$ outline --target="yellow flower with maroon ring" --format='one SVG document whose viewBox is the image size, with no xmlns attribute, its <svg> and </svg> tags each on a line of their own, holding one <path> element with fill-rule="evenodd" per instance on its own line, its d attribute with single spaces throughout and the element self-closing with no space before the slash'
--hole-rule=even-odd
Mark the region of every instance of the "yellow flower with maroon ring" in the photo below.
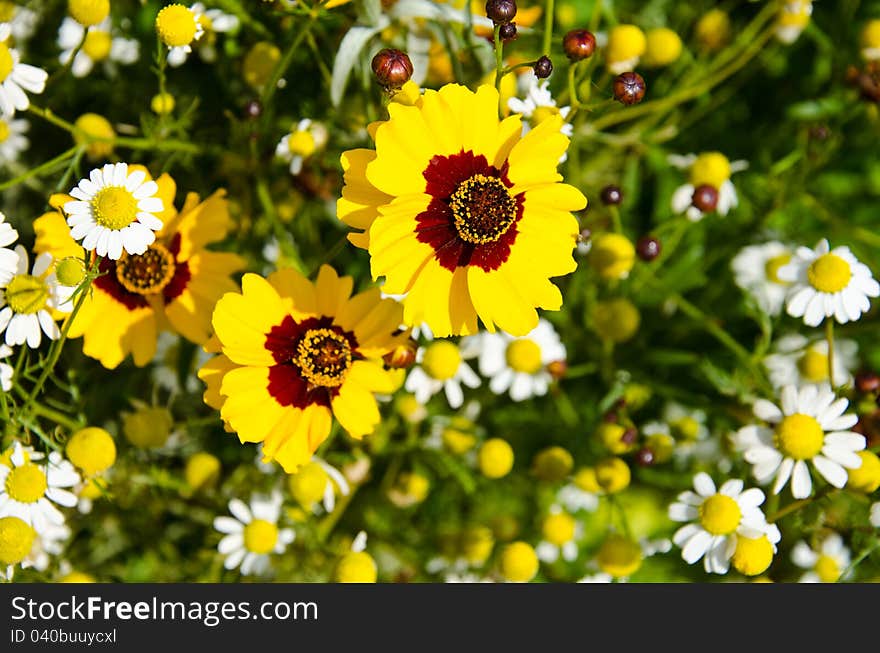
<svg viewBox="0 0 880 653">
<path fill-rule="evenodd" d="M 222 351 L 232 368 L 220 373 L 221 417 L 243 442 L 263 442 L 264 460 L 276 460 L 290 474 L 306 463 L 323 440 L 328 436 L 334 416 L 352 437 L 360 438 L 372 432 L 381 419 L 373 392 L 390 393 L 395 385 L 380 359 L 409 336 L 407 332 L 397 333 L 403 308 L 392 299 L 382 299 L 377 287 L 352 296 L 353 278 L 339 277 L 330 266 L 321 267 L 316 284 L 291 269 L 279 270 L 265 279 L 255 274 L 244 275 L 241 293 L 227 293 L 216 305 L 212 322 Z M 212 383 L 218 382 L 218 368 L 211 368 Z"/>
<path fill-rule="evenodd" d="M 427 322 L 436 337 L 476 334 L 478 317 L 490 332 L 497 327 L 515 336 L 525 335 L 538 324 L 537 309 L 560 310 L 563 296 L 549 278 L 571 273 L 577 266 L 572 256 L 579 227 L 571 213 L 587 206 L 582 192 L 562 182 L 556 168 L 570 141 L 561 133 L 562 117 L 552 115 L 523 136 L 520 115 L 498 119 L 498 92 L 484 84 L 475 92 L 454 83 L 436 91 L 428 90 L 415 106 L 389 105 L 390 119 L 374 128 L 376 150 L 354 149 L 341 155 L 346 183 L 336 209 L 340 219 L 361 232 L 349 235 L 353 244 L 369 250 L 372 278 L 385 277 L 384 292 L 404 295 L 404 323 L 411 325 Z"/>
<path fill-rule="evenodd" d="M 238 289 L 231 276 L 245 267 L 246 261 L 236 254 L 210 251 L 205 246 L 225 238 L 232 223 L 224 190 L 219 190 L 203 201 L 194 193 L 189 193 L 181 210 L 177 212 L 173 203 L 176 191 L 175 181 L 166 174 L 155 181 L 157 195 L 164 207 L 158 218 L 165 224 L 154 241 L 140 254 L 123 253 L 117 261 L 105 257 L 100 264 L 101 275 L 92 284 L 93 291 L 86 299 L 69 331 L 69 337 L 84 337 L 83 352 L 112 370 L 131 353 L 137 366 L 144 366 L 153 359 L 159 330 L 171 330 L 198 344 L 205 344 L 212 332 L 211 315 L 216 301 L 224 294 Z M 48 212 L 34 222 L 37 252 L 50 252 L 58 259 L 70 256 L 82 259 L 85 251 L 74 240 L 60 212 Z M 66 205 L 71 198 L 63 194 L 50 197 L 50 204 L 57 208 Z M 132 165 L 129 169 L 130 175 L 146 169 Z"/>
</svg>

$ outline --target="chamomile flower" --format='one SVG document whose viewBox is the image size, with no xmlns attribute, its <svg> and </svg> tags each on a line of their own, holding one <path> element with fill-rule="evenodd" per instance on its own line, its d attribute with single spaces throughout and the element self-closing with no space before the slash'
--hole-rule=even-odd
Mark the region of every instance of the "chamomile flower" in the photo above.
<svg viewBox="0 0 880 653">
<path fill-rule="evenodd" d="M 135 63 L 139 57 L 139 41 L 112 35 L 112 24 L 109 18 L 90 28 L 84 38 L 85 28 L 75 20 L 68 17 L 62 23 L 59 29 L 57 44 L 62 51 L 59 57 L 60 63 L 67 65 L 73 56 L 71 71 L 75 77 L 85 77 L 90 73 L 96 64 L 103 64 L 110 74 L 115 74 L 115 64 L 129 65 Z M 81 42 L 83 47 L 79 48 Z"/>
<path fill-rule="evenodd" d="M 580 468 L 574 475 L 572 482 L 563 485 L 556 494 L 556 501 L 560 504 L 569 512 L 573 513 L 583 510 L 593 513 L 599 506 L 599 493 L 596 487 L 594 468 Z"/>
<path fill-rule="evenodd" d="M 349 483 L 341 472 L 321 458 L 313 456 L 311 462 L 304 465 L 296 472 L 288 476 L 288 485 L 295 499 L 307 510 L 316 511 L 318 505 L 322 505 L 324 510 L 329 513 L 334 510 L 337 493 L 346 497 L 350 492 Z"/>
<path fill-rule="evenodd" d="M 304 161 L 325 146 L 328 137 L 326 128 L 321 124 L 308 119 L 303 119 L 296 124 L 291 131 L 280 140 L 275 151 L 276 156 L 289 164 L 290 174 L 297 175 L 301 172 Z"/>
<path fill-rule="evenodd" d="M 0 0 L 0 24 L 5 23 L 9 25 L 11 38 L 17 43 L 21 43 L 29 39 L 33 34 L 39 21 L 40 17 L 38 13 L 11 0 Z"/>
<path fill-rule="evenodd" d="M 218 552 L 225 556 L 224 566 L 228 571 L 240 567 L 242 575 L 261 575 L 266 573 L 270 566 L 270 553 L 283 553 L 289 543 L 294 542 L 295 534 L 292 529 L 279 528 L 278 523 L 281 512 L 282 502 L 281 494 L 276 491 L 267 496 L 253 495 L 249 506 L 239 499 L 232 499 L 229 503 L 229 510 L 233 517 L 219 516 L 214 519 L 214 528 L 225 535 L 218 544 Z"/>
<path fill-rule="evenodd" d="M 669 539 L 651 540 L 643 538 L 637 542 L 628 537 L 618 533 L 611 533 L 603 542 L 589 566 L 591 570 L 598 570 L 579 579 L 577 583 L 610 583 L 614 582 L 623 583 L 628 582 L 630 576 L 636 573 L 640 569 L 644 559 L 659 554 L 668 553 L 672 547 L 672 543 Z"/>
<path fill-rule="evenodd" d="M 736 284 L 752 296 L 761 310 L 773 317 L 781 313 L 790 283 L 780 280 L 777 274 L 780 268 L 790 262 L 792 254 L 791 249 L 782 243 L 775 241 L 745 247 L 732 259 L 731 266 Z"/>
<path fill-rule="evenodd" d="M 465 361 L 475 357 L 480 352 L 474 341 L 463 341 L 461 347 L 448 340 L 437 340 L 419 350 L 417 354 L 417 365 L 410 371 L 404 386 L 407 391 L 413 393 L 420 404 L 426 404 L 432 396 L 443 390 L 450 407 L 457 409 L 463 404 L 464 396 L 461 385 L 471 388 L 479 387 L 481 383 L 480 378 Z"/>
<path fill-rule="evenodd" d="M 80 483 L 80 477 L 71 463 L 54 450 L 45 461 L 44 455 L 16 442 L 11 451 L 0 457 L 0 517 L 13 516 L 21 519 L 40 533 L 48 532 L 52 525 L 59 526 L 64 524 L 64 517 L 55 504 L 72 508 L 77 502 L 76 495 L 68 489 Z"/>
<path fill-rule="evenodd" d="M 0 517 L 0 580 L 10 583 L 13 579 L 15 566 L 24 563 L 36 540 L 37 534 L 33 527 L 20 518 L 12 516 Z"/>
<path fill-rule="evenodd" d="M 778 15 L 775 32 L 777 39 L 783 43 L 790 44 L 797 40 L 800 35 L 809 23 L 813 11 L 812 0 L 790 0 L 783 5 Z"/>
<path fill-rule="evenodd" d="M 752 425 L 744 427 L 734 435 L 734 444 L 743 454 L 744 459 L 753 466 L 752 473 L 760 484 L 766 484 L 775 478 L 772 494 L 778 494 L 791 479 L 792 494 L 797 500 L 809 497 L 812 491 L 812 482 L 808 462 L 834 487 L 841 488 L 848 482 L 846 468 L 854 469 L 861 466 L 861 458 L 855 453 L 866 448 L 865 437 L 849 430 L 859 420 L 855 414 L 845 412 L 849 403 L 846 398 L 837 398 L 832 390 L 807 384 L 799 390 L 792 386 L 785 386 L 781 392 L 781 408 L 765 399 L 758 399 L 753 406 L 754 414 L 772 426 Z"/>
<path fill-rule="evenodd" d="M 0 362 L 0 389 L 4 392 L 9 392 L 12 387 L 12 381 L 14 373 L 14 368 L 6 362 Z M 13 354 L 13 350 L 7 344 L 0 344 L 0 360 L 9 358 Z"/>
<path fill-rule="evenodd" d="M 863 27 L 860 34 L 861 55 L 868 61 L 876 61 L 880 60 L 880 19 L 875 18 L 867 22 Z"/>
<path fill-rule="evenodd" d="M 121 258 L 124 250 L 131 255 L 144 254 L 156 238 L 155 233 L 163 228 L 163 223 L 158 216 L 165 208 L 162 199 L 157 196 L 158 187 L 155 181 L 147 180 L 147 173 L 141 169 L 129 173 L 127 163 L 116 163 L 93 169 L 87 179 L 83 179 L 69 193 L 75 200 L 65 203 L 63 207 L 74 240 L 81 241 L 83 248 L 115 261 Z"/>
<path fill-rule="evenodd" d="M 808 571 L 799 580 L 803 583 L 835 583 L 843 578 L 843 573 L 851 563 L 851 555 L 842 538 L 838 533 L 830 533 L 821 542 L 817 550 L 804 541 L 799 541 L 792 550 L 792 561 L 799 567 Z"/>
<path fill-rule="evenodd" d="M 351 544 L 350 551 L 341 557 L 336 566 L 334 574 L 334 581 L 341 583 L 376 583 L 378 574 L 378 567 L 372 556 L 366 551 L 367 541 L 367 535 L 365 531 L 359 531 Z"/>
<path fill-rule="evenodd" d="M 726 216 L 731 209 L 736 207 L 738 203 L 737 191 L 730 179 L 732 174 L 747 169 L 748 163 L 742 160 L 731 161 L 720 152 L 712 151 L 699 154 L 671 155 L 667 158 L 672 166 L 689 170 L 690 180 L 674 191 L 672 198 L 672 210 L 679 214 L 685 213 L 692 222 L 700 221 L 704 216 L 703 211 L 694 205 L 694 194 L 699 187 L 708 186 L 717 192 L 717 202 L 715 210 L 720 216 Z"/>
<path fill-rule="evenodd" d="M 774 346 L 774 353 L 769 354 L 764 360 L 771 384 L 778 389 L 788 385 L 800 386 L 807 384 L 820 384 L 827 387 L 829 379 L 828 364 L 828 344 L 826 340 L 811 340 L 800 334 L 790 334 L 779 339 Z M 840 386 L 852 382 L 852 371 L 858 364 L 857 352 L 858 344 L 851 340 L 834 340 L 834 371 L 833 386 Z"/>
<path fill-rule="evenodd" d="M 216 44 L 217 34 L 233 32 L 239 28 L 239 20 L 236 16 L 225 13 L 221 10 L 216 8 L 206 9 L 204 3 L 198 2 L 191 5 L 191 10 L 199 16 L 199 21 L 204 31 L 204 35 L 198 42 L 197 52 L 203 61 L 210 63 L 216 61 L 217 55 Z"/>
<path fill-rule="evenodd" d="M 503 332 L 485 333 L 471 337 L 473 346 L 479 349 L 479 370 L 483 376 L 490 379 L 489 388 L 496 394 L 503 394 L 508 392 L 514 401 L 521 401 L 531 397 L 545 395 L 553 378 L 547 368 L 550 363 L 565 360 L 566 350 L 554 328 L 549 322 L 542 318 L 534 329 L 524 337 L 516 338 Z"/>
<path fill-rule="evenodd" d="M 700 472 L 694 476 L 694 488 L 696 492 L 686 491 L 678 495 L 678 500 L 669 506 L 669 517 L 674 521 L 688 523 L 677 530 L 673 537 L 673 543 L 682 549 L 682 559 L 689 564 L 693 564 L 703 558 L 706 573 L 726 574 L 729 569 L 730 560 L 736 550 L 737 538 L 742 537 L 753 539 L 765 536 L 777 543 L 782 536 L 774 525 L 768 525 L 760 506 L 766 497 L 760 489 L 752 488 L 745 490 L 743 481 L 736 479 L 727 480 L 718 490 L 708 473 Z"/>
<path fill-rule="evenodd" d="M 30 143 L 25 134 L 28 131 L 29 125 L 27 121 L 22 119 L 12 119 L 7 116 L 0 116 L 0 166 L 6 166 L 18 160 L 20 154 L 29 148 Z"/>
<path fill-rule="evenodd" d="M 529 84 L 524 98 L 511 97 L 507 103 L 508 108 L 515 113 L 521 114 L 528 121 L 523 121 L 522 126 L 524 134 L 550 116 L 558 115 L 565 119 L 571 111 L 570 106 L 558 107 L 549 89 L 549 82 L 545 80 L 540 80 L 532 73 L 527 73 L 530 75 Z M 573 125 L 569 123 L 563 123 L 560 129 L 562 133 L 570 138 L 573 133 Z M 564 161 L 564 155 L 560 161 Z"/>
<path fill-rule="evenodd" d="M 18 50 L 10 47 L 6 42 L 12 32 L 9 23 L 1 23 L 0 28 L 0 115 L 11 116 L 16 110 L 23 111 L 29 107 L 29 100 L 25 91 L 35 94 L 39 94 L 43 92 L 48 75 L 45 71 L 32 65 L 21 63 Z"/>
<path fill-rule="evenodd" d="M 7 345 L 20 345 L 26 342 L 29 348 L 35 349 L 39 347 L 44 333 L 51 341 L 56 339 L 61 335 L 59 329 L 53 318 L 53 312 L 69 313 L 72 309 L 70 298 L 74 289 L 59 284 L 52 268 L 53 258 L 50 254 L 40 254 L 36 259 L 30 273 L 28 273 L 28 256 L 26 250 L 18 244 L 13 252 L 17 255 L 17 265 L 14 273 L 8 281 L 3 280 L 9 277 L 7 270 L 0 270 L 0 313 L 0 333 L 5 332 L 5 341 Z"/>
<path fill-rule="evenodd" d="M 539 560 L 548 563 L 556 562 L 560 557 L 564 560 L 570 562 L 577 558 L 578 552 L 577 540 L 582 534 L 582 525 L 571 515 L 564 511 L 558 506 L 552 506 L 548 515 L 543 520 L 541 526 L 542 539 L 534 550 Z"/>
<path fill-rule="evenodd" d="M 205 31 L 200 13 L 193 9 L 180 4 L 172 4 L 166 6 L 157 14 L 155 26 L 161 40 L 169 49 L 167 60 L 168 64 L 174 67 L 182 65 L 192 51 L 192 43 L 202 37 Z"/>
<path fill-rule="evenodd" d="M 833 317 L 841 324 L 860 319 L 861 315 L 870 309 L 870 299 L 880 296 L 880 284 L 873 278 L 869 268 L 857 260 L 848 247 L 842 246 L 831 249 L 827 239 L 822 239 L 813 250 L 806 247 L 798 247 L 789 263 L 778 269 L 778 278 L 791 284 L 786 299 L 786 312 L 793 317 L 802 317 L 807 326 L 817 327 L 827 317 Z"/>
</svg>

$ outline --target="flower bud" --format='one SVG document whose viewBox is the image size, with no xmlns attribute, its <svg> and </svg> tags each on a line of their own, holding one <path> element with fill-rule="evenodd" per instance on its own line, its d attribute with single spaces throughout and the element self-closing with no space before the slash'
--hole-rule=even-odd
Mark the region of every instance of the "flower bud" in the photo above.
<svg viewBox="0 0 880 653">
<path fill-rule="evenodd" d="M 495 23 L 499 25 L 511 22 L 515 18 L 517 11 L 517 6 L 515 0 L 487 0 L 485 7 L 487 17 Z"/>
<path fill-rule="evenodd" d="M 413 73 L 413 66 L 407 54 L 399 50 L 386 48 L 379 51 L 372 59 L 372 69 L 380 85 L 386 89 L 399 89 L 410 79 Z"/>
<path fill-rule="evenodd" d="M 590 31 L 583 29 L 576 29 L 568 32 L 563 39 L 563 48 L 567 57 L 573 62 L 580 61 L 591 57 L 595 50 L 596 46 L 596 41 L 595 37 Z"/>
<path fill-rule="evenodd" d="M 518 35 L 517 30 L 516 24 L 513 22 L 509 22 L 501 25 L 499 29 L 499 36 L 502 41 L 507 42 L 516 39 Z"/>
<path fill-rule="evenodd" d="M 262 113 L 262 106 L 259 100 L 255 99 L 252 99 L 245 104 L 244 111 L 246 117 L 253 119 L 258 118 Z"/>
<path fill-rule="evenodd" d="M 659 239 L 651 236 L 643 236 L 636 242 L 636 250 L 637 254 L 642 261 L 649 262 L 655 260 L 659 255 L 661 251 L 661 245 Z"/>
<path fill-rule="evenodd" d="M 618 205 L 622 203 L 622 191 L 617 185 L 607 185 L 601 191 L 601 200 L 606 205 Z"/>
<path fill-rule="evenodd" d="M 716 209 L 718 201 L 718 192 L 715 187 L 708 185 L 701 185 L 694 190 L 692 201 L 693 206 L 704 213 L 712 212 Z"/>
<path fill-rule="evenodd" d="M 406 369 L 410 367 L 415 363 L 418 345 L 412 338 L 409 338 L 406 343 L 397 346 L 383 357 L 384 362 L 388 367 L 396 369 Z"/>
<path fill-rule="evenodd" d="M 56 278 L 61 285 L 72 287 L 78 286 L 82 281 L 85 276 L 85 266 L 82 260 L 75 257 L 66 257 L 56 264 Z"/>
<path fill-rule="evenodd" d="M 628 106 L 636 104 L 642 101 L 644 97 L 646 89 L 645 82 L 641 75 L 635 72 L 625 72 L 616 77 L 613 84 L 613 89 L 614 99 Z"/>
<path fill-rule="evenodd" d="M 864 393 L 869 393 L 877 391 L 880 387 L 880 375 L 871 371 L 865 371 L 858 373 L 855 377 L 855 385 L 859 392 Z"/>
<path fill-rule="evenodd" d="M 552 62 L 548 56 L 543 55 L 535 62 L 534 69 L 534 73 L 538 79 L 543 79 L 548 78 L 552 73 L 553 69 Z"/>
<path fill-rule="evenodd" d="M 566 360 L 556 360 L 558 361 L 553 361 L 547 364 L 546 369 L 547 371 L 554 379 L 559 380 L 565 377 L 568 367 Z"/>
</svg>

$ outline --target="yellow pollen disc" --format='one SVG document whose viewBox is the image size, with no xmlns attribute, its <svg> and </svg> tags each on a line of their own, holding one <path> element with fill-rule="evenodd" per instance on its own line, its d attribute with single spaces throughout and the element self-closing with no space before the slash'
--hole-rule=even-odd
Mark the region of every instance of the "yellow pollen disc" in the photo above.
<svg viewBox="0 0 880 653">
<path fill-rule="evenodd" d="M 136 219 L 138 210 L 138 201 L 126 188 L 119 186 L 107 186 L 100 190 L 91 201 L 95 220 L 98 224 L 112 230 L 120 230 L 132 223 Z"/>
<path fill-rule="evenodd" d="M 815 418 L 803 414 L 797 413 L 784 418 L 777 427 L 775 438 L 777 446 L 783 454 L 796 460 L 806 460 L 811 459 L 821 451 L 824 443 L 824 433 L 822 427 Z"/>
<path fill-rule="evenodd" d="M 506 360 L 508 365 L 515 371 L 530 374 L 535 374 L 542 368 L 541 353 L 540 346 L 532 340 L 524 338 L 512 341 L 508 346 L 506 352 Z"/>
<path fill-rule="evenodd" d="M 13 499 L 21 503 L 34 503 L 43 497 L 48 485 L 46 476 L 42 469 L 32 462 L 14 468 L 8 473 L 5 484 L 7 494 Z"/>
<path fill-rule="evenodd" d="M 704 529 L 714 535 L 727 535 L 734 532 L 739 525 L 741 517 L 741 511 L 735 500 L 725 495 L 716 494 L 704 500 L 699 509 L 699 516 L 700 522 Z"/>
<path fill-rule="evenodd" d="M 551 543 L 555 545 L 560 546 L 574 539 L 575 533 L 575 521 L 573 517 L 565 513 L 558 513 L 547 516 L 543 522 L 542 531 L 544 538 Z"/>
<path fill-rule="evenodd" d="M 797 366 L 800 373 L 805 379 L 813 383 L 818 383 L 828 379 L 828 356 L 813 348 L 809 348 L 797 362 Z"/>
<path fill-rule="evenodd" d="M 597 553 L 596 562 L 602 571 L 616 578 L 630 576 L 640 568 L 643 556 L 640 546 L 628 538 L 620 535 L 611 535 L 604 542 Z"/>
<path fill-rule="evenodd" d="M 821 582 L 826 583 L 834 583 L 840 578 L 841 570 L 836 560 L 830 556 L 823 554 L 818 557 L 815 567 L 815 571 L 819 577 Z"/>
<path fill-rule="evenodd" d="M 559 114 L 560 113 L 558 108 L 553 106 L 539 106 L 533 111 L 531 121 L 533 125 L 537 125 L 547 119 Z"/>
<path fill-rule="evenodd" d="M 87 34 L 82 50 L 91 59 L 97 62 L 105 60 L 109 55 L 111 48 L 112 40 L 110 34 L 102 31 L 90 30 Z"/>
<path fill-rule="evenodd" d="M 266 554 L 272 551 L 276 544 L 278 537 L 278 530 L 276 525 L 268 521 L 260 519 L 255 519 L 244 527 L 244 544 L 248 551 L 258 554 Z"/>
<path fill-rule="evenodd" d="M 191 10 L 180 4 L 168 5 L 160 11 L 156 19 L 156 28 L 162 41 L 170 47 L 178 47 L 190 44 L 196 35 L 197 29 L 196 17 Z"/>
<path fill-rule="evenodd" d="M 842 258 L 834 254 L 828 253 L 817 258 L 809 267 L 807 273 L 808 281 L 816 290 L 826 293 L 836 293 L 847 287 L 852 276 L 850 265 Z"/>
<path fill-rule="evenodd" d="M 6 287 L 5 294 L 6 301 L 14 313 L 27 314 L 34 314 L 44 309 L 49 298 L 49 292 L 45 284 L 40 278 L 27 274 L 15 275 Z"/>
<path fill-rule="evenodd" d="M 9 48 L 5 43 L 0 43 L 0 82 L 3 82 L 11 73 L 14 66 L 14 61 Z"/>
<path fill-rule="evenodd" d="M 89 27 L 99 24 L 109 15 L 110 7 L 109 0 L 70 0 L 68 4 L 69 13 L 79 24 L 85 27 Z"/>
<path fill-rule="evenodd" d="M 144 254 L 136 255 L 125 255 L 116 262 L 116 278 L 122 286 L 131 292 L 143 295 L 149 295 L 161 292 L 173 278 L 176 270 L 176 265 L 174 257 L 163 244 L 153 243 Z"/>
<path fill-rule="evenodd" d="M 4 566 L 17 564 L 23 560 L 29 553 L 33 544 L 36 534 L 35 530 L 20 518 L 12 516 L 0 518 L 0 563 Z"/>
<path fill-rule="evenodd" d="M 0 120 L 0 144 L 8 139 L 10 133 L 10 129 L 8 124 L 5 120 Z"/>
<path fill-rule="evenodd" d="M 707 185 L 719 189 L 724 182 L 728 181 L 731 175 L 731 169 L 729 160 L 722 154 L 718 152 L 708 152 L 699 155 L 691 167 L 691 183 L 696 187 Z"/>
<path fill-rule="evenodd" d="M 767 280 L 773 283 L 784 285 L 789 285 L 789 282 L 779 279 L 778 274 L 779 269 L 789 263 L 791 259 L 791 254 L 786 253 L 768 259 L 765 263 L 765 275 Z"/>
<path fill-rule="evenodd" d="M 498 178 L 476 174 L 460 184 L 448 201 L 453 214 L 453 221 L 456 232 L 462 240 L 472 244 L 483 244 L 497 242 L 509 229 L 517 218 L 517 204 L 502 181 Z"/>
<path fill-rule="evenodd" d="M 307 157 L 315 151 L 316 147 L 315 140 L 310 131 L 297 131 L 291 134 L 288 140 L 288 148 L 291 154 L 295 156 Z"/>
<path fill-rule="evenodd" d="M 433 343 L 426 348 L 423 359 L 421 364 L 423 368 L 433 379 L 443 381 L 453 378 L 456 374 L 461 363 L 461 356 L 458 347 L 453 343 L 441 340 Z"/>
<path fill-rule="evenodd" d="M 352 350 L 348 338 L 333 330 L 326 328 L 308 330 L 299 342 L 293 362 L 298 366 L 303 377 L 313 385 L 325 387 L 337 387 L 343 384 L 346 374 L 352 363 Z"/>
</svg>

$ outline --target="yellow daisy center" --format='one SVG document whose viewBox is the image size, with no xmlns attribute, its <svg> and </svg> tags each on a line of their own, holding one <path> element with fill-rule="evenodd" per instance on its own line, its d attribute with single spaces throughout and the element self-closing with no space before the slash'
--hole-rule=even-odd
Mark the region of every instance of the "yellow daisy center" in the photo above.
<svg viewBox="0 0 880 653">
<path fill-rule="evenodd" d="M 527 338 L 513 340 L 508 346 L 506 352 L 506 360 L 508 365 L 515 371 L 530 374 L 534 374 L 540 370 L 542 366 L 541 355 L 541 350 L 538 344 Z"/>
<path fill-rule="evenodd" d="M 114 464 L 116 457 L 116 446 L 111 436 L 106 430 L 96 427 L 88 427 L 75 432 L 66 445 L 66 453 L 69 460 L 88 475 L 92 475 L 104 471 Z"/>
<path fill-rule="evenodd" d="M 213 28 L 213 21 L 207 14 L 203 13 L 198 17 L 198 21 L 202 27 L 205 32 L 210 32 Z"/>
<path fill-rule="evenodd" d="M 791 254 L 785 253 L 768 259 L 765 263 L 765 275 L 767 280 L 773 283 L 784 285 L 789 285 L 790 282 L 781 280 L 778 276 L 779 269 L 789 263 L 791 259 Z"/>
<path fill-rule="evenodd" d="M 714 535 L 727 535 L 733 533 L 739 525 L 742 514 L 740 509 L 735 500 L 728 496 L 720 494 L 714 494 L 703 501 L 699 509 L 699 520 L 704 529 Z"/>
<path fill-rule="evenodd" d="M 297 472 L 288 477 L 288 486 L 294 498 L 304 507 L 309 509 L 323 497 L 329 478 L 327 473 L 318 462 L 310 462 L 300 467 Z"/>
<path fill-rule="evenodd" d="M 258 554 L 266 554 L 272 551 L 276 544 L 278 537 L 278 529 L 276 525 L 268 521 L 261 519 L 255 519 L 244 527 L 244 545 L 250 552 Z"/>
<path fill-rule="evenodd" d="M 191 10 L 180 4 L 168 5 L 160 11 L 156 19 L 156 28 L 162 41 L 170 47 L 178 47 L 190 44 L 196 35 L 197 29 L 196 17 Z"/>
<path fill-rule="evenodd" d="M 7 140 L 10 134 L 10 129 L 8 124 L 5 120 L 0 120 L 0 143 L 1 143 Z"/>
<path fill-rule="evenodd" d="M 348 339 L 343 335 L 327 328 L 309 329 L 298 344 L 296 355 L 293 361 L 300 369 L 303 377 L 313 385 L 325 387 L 337 387 L 343 384 L 347 372 L 352 363 L 352 350 Z"/>
<path fill-rule="evenodd" d="M 7 475 L 5 486 L 8 495 L 13 499 L 21 503 L 34 503 L 43 497 L 48 485 L 46 475 L 40 467 L 33 463 L 24 463 L 26 464 L 13 468 Z"/>
<path fill-rule="evenodd" d="M 699 155 L 692 165 L 691 170 L 691 183 L 696 187 L 707 185 L 711 186 L 718 190 L 724 182 L 728 181 L 731 175 L 731 168 L 729 160 L 722 154 L 718 152 L 708 152 Z"/>
<path fill-rule="evenodd" d="M 101 22 L 109 15 L 110 7 L 109 0 L 70 0 L 68 9 L 71 16 L 84 27 L 89 27 L 97 24 Z"/>
<path fill-rule="evenodd" d="M 496 242 L 506 233 L 517 218 L 517 203 L 510 195 L 507 188 L 500 179 L 480 174 L 476 174 L 461 183 L 449 199 L 449 205 L 452 211 L 455 230 L 461 239 L 474 245 Z"/>
<path fill-rule="evenodd" d="M 91 201 L 96 223 L 112 230 L 120 230 L 132 223 L 136 219 L 138 211 L 138 201 L 129 190 L 121 186 L 107 186 L 98 191 Z"/>
<path fill-rule="evenodd" d="M 0 43 L 0 82 L 4 81 L 12 72 L 14 65 L 14 61 L 9 48 L 5 43 Z"/>
<path fill-rule="evenodd" d="M 12 516 L 0 518 L 0 562 L 3 566 L 16 564 L 22 561 L 30 551 L 36 536 L 35 530 L 20 518 Z"/>
<path fill-rule="evenodd" d="M 498 438 L 491 438 L 482 445 L 478 453 L 478 465 L 482 474 L 488 478 L 493 479 L 501 478 L 509 473 L 512 468 L 514 461 L 514 453 L 512 448 L 509 443 L 502 439 Z"/>
<path fill-rule="evenodd" d="M 34 314 L 44 309 L 49 298 L 49 292 L 44 282 L 36 276 L 24 274 L 14 276 L 7 286 L 5 293 L 6 301 L 14 313 L 25 314 Z"/>
<path fill-rule="evenodd" d="M 786 417 L 780 422 L 777 428 L 775 437 L 777 446 L 785 455 L 796 460 L 806 460 L 811 459 L 821 451 L 824 443 L 824 431 L 816 419 L 807 415 L 797 413 Z"/>
<path fill-rule="evenodd" d="M 94 61 L 102 61 L 107 58 L 111 50 L 112 40 L 110 34 L 103 31 L 91 30 L 87 33 L 82 50 L 87 56 Z"/>
<path fill-rule="evenodd" d="M 503 550 L 500 561 L 501 572 L 505 579 L 512 582 L 528 582 L 535 576 L 539 567 L 539 561 L 533 548 L 526 542 L 519 541 L 510 544 Z"/>
<path fill-rule="evenodd" d="M 293 132 L 289 138 L 287 143 L 290 153 L 295 156 L 307 157 L 315 151 L 316 145 L 313 135 L 307 130 Z"/>
<path fill-rule="evenodd" d="M 836 293 L 846 288 L 850 281 L 852 273 L 849 263 L 835 254 L 829 253 L 818 257 L 809 267 L 807 273 L 809 283 L 818 291 L 826 293 Z"/>
<path fill-rule="evenodd" d="M 813 383 L 821 382 L 828 379 L 828 356 L 813 348 L 809 348 L 797 362 L 797 366 L 800 373 L 805 379 Z"/>
<path fill-rule="evenodd" d="M 161 292 L 174 277 L 176 268 L 174 256 L 162 244 L 154 243 L 141 255 L 125 255 L 116 262 L 116 277 L 120 284 L 130 292 L 143 295 L 148 295 Z"/>
<path fill-rule="evenodd" d="M 773 557 L 773 546 L 765 535 L 754 539 L 738 536 L 734 553 L 732 557 L 733 566 L 741 573 L 748 576 L 754 576 L 762 573 L 769 567 Z"/>
<path fill-rule="evenodd" d="M 632 575 L 640 568 L 643 556 L 640 546 L 628 538 L 620 535 L 611 535 L 604 542 L 597 553 L 596 562 L 602 571 L 616 578 L 626 577 Z"/>
<path fill-rule="evenodd" d="M 531 121 L 535 126 L 541 123 L 545 120 L 559 114 L 560 113 L 558 108 L 554 106 L 539 106 L 533 111 Z"/>
<path fill-rule="evenodd" d="M 822 583 L 834 583 L 839 579 L 842 571 L 834 558 L 825 554 L 821 554 L 818 559 L 815 566 L 815 571 Z"/>
<path fill-rule="evenodd" d="M 363 551 L 358 552 L 351 552 L 347 554 L 339 561 L 336 571 L 336 578 L 338 582 L 345 583 L 375 583 L 377 578 L 377 567 L 375 562 L 369 554 Z"/>
<path fill-rule="evenodd" d="M 611 29 L 608 38 L 608 44 L 606 50 L 606 55 L 609 62 L 621 62 L 641 56 L 645 51 L 647 44 L 646 36 L 642 30 L 634 25 L 618 25 Z"/>
<path fill-rule="evenodd" d="M 456 375 L 462 360 L 458 347 L 453 343 L 446 341 L 438 341 L 433 343 L 426 348 L 422 363 L 422 366 L 429 376 L 436 380 L 444 381 L 452 378 Z"/>
<path fill-rule="evenodd" d="M 574 539 L 576 523 L 572 516 L 565 513 L 558 513 L 552 514 L 545 518 L 542 528 L 543 535 L 546 540 L 555 545 L 560 546 Z"/>
<path fill-rule="evenodd" d="M 670 425 L 677 435 L 683 439 L 690 440 L 696 440 L 700 431 L 700 422 L 693 417 L 689 416 L 686 416 L 679 419 L 671 421 Z"/>
</svg>

